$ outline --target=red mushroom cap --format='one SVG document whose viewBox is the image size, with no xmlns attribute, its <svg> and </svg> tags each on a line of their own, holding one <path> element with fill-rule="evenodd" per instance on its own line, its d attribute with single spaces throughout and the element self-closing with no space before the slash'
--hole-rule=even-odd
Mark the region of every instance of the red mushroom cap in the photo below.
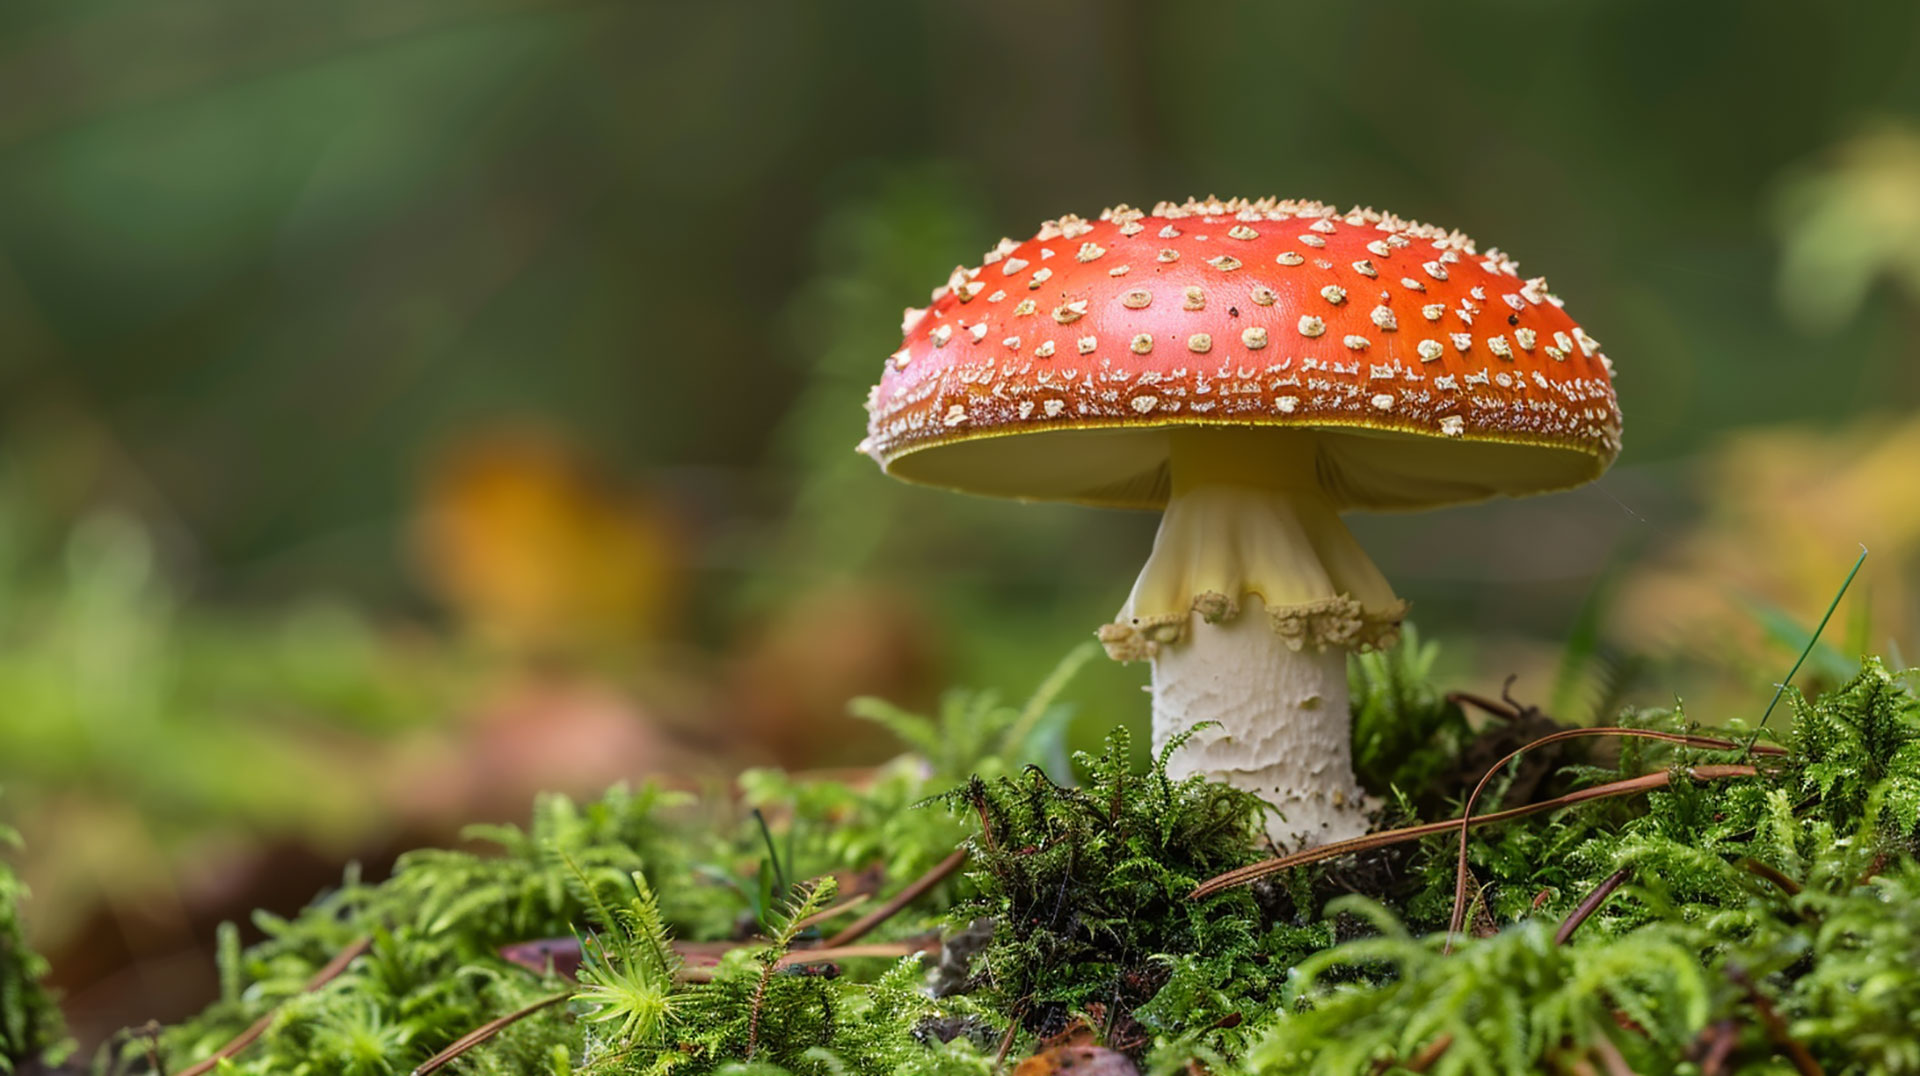
<svg viewBox="0 0 1920 1076">
<path fill-rule="evenodd" d="M 907 311 L 904 346 L 893 355 L 869 399 L 869 435 L 860 448 L 898 478 L 980 493 L 1128 507 L 1159 507 L 1168 497 L 1166 429 L 1197 426 L 1280 427 L 1322 432 L 1322 477 L 1343 507 L 1410 508 L 1568 487 L 1596 478 L 1619 452 L 1621 420 L 1607 359 L 1538 278 L 1522 279 L 1510 257 L 1457 233 L 1361 208 L 1342 214 L 1322 203 L 1269 200 L 1163 202 L 1149 213 L 1120 206 L 1091 221 L 1071 216 L 1048 222 L 1027 242 L 1002 241 L 976 269 L 956 268 L 927 309 Z"/>
</svg>

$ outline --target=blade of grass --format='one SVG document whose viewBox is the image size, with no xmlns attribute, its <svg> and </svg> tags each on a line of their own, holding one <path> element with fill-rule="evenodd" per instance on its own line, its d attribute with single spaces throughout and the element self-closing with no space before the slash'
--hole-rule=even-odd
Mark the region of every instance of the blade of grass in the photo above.
<svg viewBox="0 0 1920 1076">
<path fill-rule="evenodd" d="M 752 812 L 752 816 L 757 824 L 768 854 L 773 873 L 773 879 L 779 891 L 784 892 L 789 888 L 786 872 L 775 841 L 762 810 L 756 807 Z"/>
<path fill-rule="evenodd" d="M 1590 710 L 1576 705 L 1590 670 L 1600 658 L 1601 628 L 1611 607 L 1621 562 L 1616 558 L 1597 579 L 1581 608 L 1563 646 L 1558 669 L 1549 697 L 1548 710 L 1572 723 L 1579 723 Z"/>
<path fill-rule="evenodd" d="M 1044 679 L 1026 703 L 1015 721 L 1007 730 L 1001 740 L 1002 753 L 1010 753 L 1024 746 L 1038 724 L 1070 681 L 1099 651 L 1098 643 L 1084 642 L 1069 652 Z"/>
<path fill-rule="evenodd" d="M 1760 728 L 1764 728 L 1778 702 L 1807 658 L 1813 651 L 1821 635 L 1863 564 L 1868 555 L 1868 549 L 1862 544 L 1859 556 L 1839 588 L 1786 677 L 1776 685 L 1776 689 L 1760 722 Z M 1758 728 L 1753 736 L 1758 737 Z"/>
</svg>

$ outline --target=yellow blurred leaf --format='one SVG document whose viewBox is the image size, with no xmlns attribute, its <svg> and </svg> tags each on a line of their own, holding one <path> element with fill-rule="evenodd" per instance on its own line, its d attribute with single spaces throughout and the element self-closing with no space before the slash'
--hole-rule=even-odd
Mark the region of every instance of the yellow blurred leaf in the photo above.
<svg viewBox="0 0 1920 1076">
<path fill-rule="evenodd" d="M 658 501 L 610 479 L 560 439 L 532 430 L 479 433 L 454 444 L 429 465 L 420 494 L 415 531 L 418 568 L 427 587 L 483 639 L 521 652 L 625 644 L 659 636 L 673 615 L 684 565 L 676 523 Z"/>
</svg>

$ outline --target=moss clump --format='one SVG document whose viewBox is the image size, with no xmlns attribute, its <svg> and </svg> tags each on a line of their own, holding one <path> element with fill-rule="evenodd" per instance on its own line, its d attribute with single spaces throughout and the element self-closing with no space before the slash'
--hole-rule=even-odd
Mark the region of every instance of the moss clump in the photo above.
<svg viewBox="0 0 1920 1076">
<path fill-rule="evenodd" d="M 1460 941 L 1450 956 L 1440 935 L 1416 936 L 1406 925 L 1442 927 L 1455 899 L 1454 841 L 1435 839 L 1425 851 L 1422 889 L 1396 908 L 1349 899 L 1330 908 L 1364 915 L 1376 936 L 1336 946 L 1302 961 L 1246 1065 L 1253 1071 L 1341 1073 L 1427 1058 L 1428 1072 L 1602 1072 L 1615 1059 L 1640 1072 L 1666 1071 L 1720 1051 L 1726 1071 L 1770 1072 L 1799 1049 L 1831 1072 L 1920 1072 L 1920 1051 L 1909 1024 L 1920 990 L 1920 869 L 1914 859 L 1920 804 L 1920 702 L 1901 680 L 1870 659 L 1853 680 L 1813 702 L 1797 696 L 1790 750 L 1747 779 L 1696 781 L 1684 776 L 1691 767 L 1736 762 L 1747 753 L 1630 744 L 1613 767 L 1580 767 L 1576 783 L 1590 785 L 1668 768 L 1674 775 L 1665 788 L 1640 798 L 1589 803 L 1479 835 L 1467 849 L 1484 923 L 1503 928 L 1490 937 Z M 1700 732 L 1676 710 L 1629 714 L 1628 727 Z M 1624 881 L 1592 915 L 1574 915 L 1584 900 L 1615 875 Z M 1570 925 L 1575 933 L 1562 945 L 1553 936 Z"/>
<path fill-rule="evenodd" d="M 1104 1037 L 1123 1045 L 1142 1046 L 1152 1032 L 1208 1027 L 1272 993 L 1293 960 L 1333 940 L 1322 925 L 1298 931 L 1270 921 L 1245 888 L 1194 901 L 1188 896 L 1200 882 L 1248 861 L 1266 808 L 1250 794 L 1197 777 L 1169 780 L 1164 766 L 1176 740 L 1145 774 L 1132 772 L 1129 736 L 1121 729 L 1109 735 L 1103 754 L 1077 756 L 1083 784 L 1059 785 L 1037 767 L 991 782 L 975 778 L 947 800 L 978 818 L 979 829 L 971 839 L 971 890 L 957 910 L 956 919 L 990 918 L 996 929 L 965 989 L 989 1007 L 1039 1036 L 1060 1034 L 1075 1016 L 1099 1016 Z M 1176 974 L 1183 979 L 1182 998 L 1143 1010 Z"/>
<path fill-rule="evenodd" d="M 28 947 L 18 906 L 26 890 L 6 863 L 0 860 L 0 1073 L 13 1073 L 36 1064 L 57 1065 L 71 1050 L 57 1006 L 39 983 L 48 970 L 45 960 Z M 18 848 L 20 838 L 15 830 L 0 824 L 0 849 Z"/>
<path fill-rule="evenodd" d="M 1910 1017 L 1920 1009 L 1920 702 L 1902 677 L 1869 660 L 1852 681 L 1811 701 L 1794 695 L 1795 722 L 1783 749 L 1741 750 L 1752 730 L 1725 730 L 1731 750 L 1626 739 L 1608 762 L 1580 761 L 1538 780 L 1495 780 L 1479 811 L 1654 773 L 1655 791 L 1590 800 L 1473 832 L 1467 848 L 1471 932 L 1449 940 L 1441 933 L 1454 908 L 1456 837 L 1444 835 L 1299 869 L 1198 901 L 1186 896 L 1204 878 L 1254 861 L 1259 806 L 1234 790 L 1131 768 L 1124 732 L 1073 765 L 1031 766 L 1064 716 L 1048 692 L 1026 707 L 957 694 L 931 719 L 868 705 L 920 750 L 857 786 L 760 772 L 744 782 L 758 817 L 620 792 L 585 808 L 545 799 L 529 830 L 491 830 L 504 854 L 418 853 L 381 885 L 347 884 L 292 921 L 263 920 L 269 940 L 228 957 L 226 997 L 162 1040 L 170 1071 L 201 1058 L 248 1021 L 280 1006 L 265 1035 L 223 1072 L 404 1073 L 472 1027 L 545 998 L 566 996 L 450 1062 L 456 1072 L 865 1074 L 984 1073 L 1053 1039 L 1098 1040 L 1132 1054 L 1149 1072 L 1282 1073 L 1784 1072 L 1803 1061 L 1835 1074 L 1920 1072 Z M 1408 790 L 1457 772 L 1484 748 L 1424 675 L 1431 648 L 1410 648 L 1355 664 L 1357 737 L 1375 780 Z M 917 957 L 805 959 L 856 912 L 828 906 L 880 878 L 868 909 L 964 843 L 969 869 L 929 889 L 862 940 L 918 947 L 954 938 L 933 997 Z M 578 934 L 586 958 L 576 984 L 501 958 L 505 942 Z M 332 954 L 364 934 L 373 947 L 330 984 L 302 994 L 299 984 Z M 1623 727 L 1700 734 L 1682 709 L 1627 713 Z M 1450 813 L 1403 794 L 1402 811 L 1434 817 Z"/>
<path fill-rule="evenodd" d="M 921 1022 L 939 1017 L 941 1008 L 916 990 L 921 974 L 915 961 L 899 961 L 870 981 L 852 988 L 839 984 L 836 965 L 785 962 L 806 930 L 805 923 L 828 906 L 837 889 L 830 880 L 799 888 L 769 926 L 769 937 L 727 954 L 702 982 L 675 982 L 679 963 L 644 881 L 635 876 L 635 894 L 618 910 L 596 899 L 596 912 L 615 927 L 595 936 L 574 1002 L 581 1017 L 583 1069 L 600 1072 L 644 1074 L 734 1072 L 810 1073 L 979 1072 L 979 1056 L 969 1048 L 925 1043 L 918 1033 Z"/>
<path fill-rule="evenodd" d="M 615 790 L 596 803 L 580 807 L 557 795 L 537 802 L 529 827 L 475 827 L 471 836 L 494 844 L 493 854 L 432 850 L 404 856 L 390 880 L 371 886 L 352 877 L 290 921 L 259 913 L 254 920 L 267 939 L 242 951 L 227 931 L 222 944 L 222 997 L 198 1017 L 164 1032 L 160 1044 L 169 1072 L 206 1057 L 262 1015 L 276 1014 L 267 1032 L 226 1071 L 241 1073 L 324 1073 L 357 1076 L 405 1072 L 467 1030 L 571 986 L 555 975 L 535 974 L 500 957 L 499 947 L 521 940 L 566 934 L 591 920 L 579 877 L 598 885 L 619 885 L 646 871 L 687 881 L 689 848 L 671 836 L 659 817 L 679 805 L 660 792 Z M 466 1072 L 499 1075 L 567 1070 L 578 1035 L 562 1022 L 526 1021 L 462 1062 Z M 321 988 L 310 990 L 305 985 L 331 957 L 362 938 L 372 938 L 366 954 Z M 677 890 L 675 910 L 693 923 L 711 919 L 693 886 L 684 884 Z M 144 1047 L 134 1046 L 127 1057 L 137 1063 Z"/>
</svg>

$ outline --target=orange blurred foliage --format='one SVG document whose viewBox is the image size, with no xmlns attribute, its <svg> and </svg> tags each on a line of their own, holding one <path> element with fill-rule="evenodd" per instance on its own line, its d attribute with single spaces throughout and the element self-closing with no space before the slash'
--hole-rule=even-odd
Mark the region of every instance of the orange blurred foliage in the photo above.
<svg viewBox="0 0 1920 1076">
<path fill-rule="evenodd" d="M 445 448 L 425 469 L 413 530 L 416 566 L 428 588 L 483 640 L 520 654 L 568 653 L 658 639 L 678 610 L 686 559 L 677 519 L 659 499 L 606 476 L 577 450 L 553 434 L 522 428 L 470 435 Z"/>
<path fill-rule="evenodd" d="M 1013 1070 L 1014 1076 L 1133 1076 L 1138 1076 L 1139 1070 L 1124 1054 L 1093 1045 L 1064 1045 L 1050 1048 L 1022 1060 Z"/>
<path fill-rule="evenodd" d="M 1789 426 L 1735 434 L 1707 457 L 1700 480 L 1707 512 L 1695 527 L 1661 555 L 1628 575 L 1611 619 L 1614 634 L 1643 651 L 1673 651 L 1711 661 L 1747 666 L 1763 642 L 1763 630 L 1748 604 L 1755 600 L 1786 612 L 1809 629 L 1827 604 L 1862 544 L 1873 552 L 1834 624 L 1843 625 L 1870 601 L 1871 622 L 1862 641 L 1869 649 L 1912 638 L 1920 623 L 1920 418 L 1827 432 Z M 1827 641 L 1839 643 L 1839 632 L 1831 631 Z"/>
</svg>

